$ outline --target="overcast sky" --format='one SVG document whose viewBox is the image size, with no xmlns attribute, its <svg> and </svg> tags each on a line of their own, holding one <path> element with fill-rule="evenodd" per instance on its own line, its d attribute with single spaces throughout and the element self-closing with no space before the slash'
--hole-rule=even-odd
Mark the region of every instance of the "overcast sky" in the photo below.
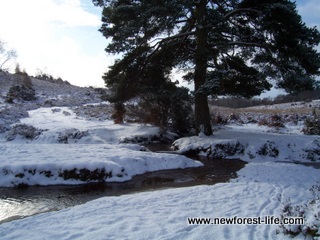
<svg viewBox="0 0 320 240">
<path fill-rule="evenodd" d="M 17 51 L 18 55 L 17 63 L 31 75 L 36 74 L 39 70 L 68 81 L 74 85 L 103 87 L 104 83 L 101 76 L 113 62 L 112 56 L 107 56 L 104 50 L 107 44 L 105 39 L 98 30 L 101 24 L 101 8 L 94 7 L 91 0 L 0 0 L 0 39 L 8 43 L 9 46 Z M 320 30 L 320 7 L 319 0 L 296 0 L 299 12 L 308 26 L 317 26 Z"/>
</svg>

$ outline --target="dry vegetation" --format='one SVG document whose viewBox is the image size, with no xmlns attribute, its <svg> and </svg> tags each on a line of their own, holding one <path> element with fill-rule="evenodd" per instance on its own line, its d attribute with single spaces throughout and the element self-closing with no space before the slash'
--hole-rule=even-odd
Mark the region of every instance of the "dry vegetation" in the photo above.
<svg viewBox="0 0 320 240">
<path fill-rule="evenodd" d="M 314 112 L 315 110 L 319 115 L 320 111 L 320 102 L 317 103 L 319 104 L 313 104 L 305 102 L 300 102 L 302 103 L 283 104 L 279 104 L 267 106 L 260 106 L 244 108 L 234 108 L 228 107 L 212 106 L 211 105 L 210 110 L 212 114 L 220 114 L 224 116 L 228 116 L 232 114 L 264 114 L 268 115 L 281 114 L 300 114 L 298 115 L 306 114 L 310 114 Z"/>
<path fill-rule="evenodd" d="M 210 109 L 213 123 L 217 125 L 232 123 L 240 124 L 253 123 L 263 126 L 271 127 L 277 131 L 286 127 L 286 125 L 297 126 L 298 129 L 305 134 L 314 135 L 320 135 L 320 100 L 314 100 L 312 101 L 308 101 L 288 103 L 242 108 L 231 108 L 211 105 Z"/>
</svg>

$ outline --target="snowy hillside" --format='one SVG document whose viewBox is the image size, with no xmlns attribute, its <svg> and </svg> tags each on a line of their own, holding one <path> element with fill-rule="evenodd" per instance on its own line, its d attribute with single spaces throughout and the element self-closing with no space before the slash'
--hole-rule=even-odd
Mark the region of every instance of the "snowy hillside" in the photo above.
<svg viewBox="0 0 320 240">
<path fill-rule="evenodd" d="M 74 106 L 91 102 L 95 102 L 100 101 L 100 95 L 95 92 L 93 88 L 87 88 L 79 87 L 71 85 L 64 83 L 56 83 L 44 80 L 40 80 L 35 78 L 31 78 L 32 83 L 32 87 L 35 91 L 37 99 L 37 104 L 41 105 L 46 104 L 53 104 L 56 106 Z M 13 74 L 9 74 L 4 72 L 0 72 L 0 91 L 1 101 L 3 105 L 3 103 L 5 96 L 11 87 L 17 85 L 21 85 L 22 81 L 20 77 Z M 28 101 L 24 103 L 28 105 Z"/>
</svg>

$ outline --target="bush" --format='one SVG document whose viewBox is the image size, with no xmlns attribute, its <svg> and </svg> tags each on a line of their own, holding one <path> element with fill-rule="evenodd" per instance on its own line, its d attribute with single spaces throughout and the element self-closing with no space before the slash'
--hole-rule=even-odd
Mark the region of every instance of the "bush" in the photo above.
<svg viewBox="0 0 320 240">
<path fill-rule="evenodd" d="M 228 123 L 228 119 L 223 117 L 221 114 L 214 114 L 212 119 L 212 123 L 215 125 L 226 125 Z"/>
<path fill-rule="evenodd" d="M 72 85 L 67 81 L 60 78 L 61 77 L 56 78 L 49 74 L 45 73 L 43 73 L 43 72 L 39 70 L 39 74 L 38 72 L 34 77 L 40 80 L 46 81 L 49 82 L 64 85 L 62 84 L 68 85 Z"/>
<path fill-rule="evenodd" d="M 0 110 L 0 123 L 7 127 L 4 128 L 8 128 L 7 130 L 11 129 L 10 128 L 9 126 L 17 122 L 22 118 L 25 118 L 29 116 L 27 109 L 20 105 L 12 105 L 14 106 L 4 108 Z"/>
<path fill-rule="evenodd" d="M 170 86 L 163 87 L 159 89 L 146 89 L 145 94 L 140 96 L 138 100 L 136 99 L 135 103 L 127 105 L 126 108 L 127 111 L 126 116 L 132 122 L 141 122 L 155 125 L 160 127 L 165 130 L 168 129 L 182 134 L 190 131 L 192 127 L 193 120 L 191 96 L 189 94 L 186 88 L 169 85 Z"/>
<path fill-rule="evenodd" d="M 243 154 L 246 148 L 237 141 L 236 143 L 231 143 L 233 142 L 227 143 L 217 144 L 211 147 L 210 149 L 206 150 L 207 156 L 209 156 L 215 159 L 220 159 L 225 158 L 229 156 L 235 156 L 233 155 Z"/>
<path fill-rule="evenodd" d="M 312 144 L 309 147 L 309 148 L 303 150 L 305 151 L 307 155 L 306 158 L 310 160 L 311 161 L 320 161 L 320 138 L 313 140 Z"/>
<path fill-rule="evenodd" d="M 306 119 L 304 124 L 303 133 L 307 135 L 320 135 L 320 118 L 319 113 L 318 115 L 316 111 L 314 108 L 313 115 L 313 116 Z"/>
<path fill-rule="evenodd" d="M 1 124 L 0 122 L 0 133 L 3 133 L 10 130 L 10 127 L 8 125 L 4 124 Z"/>
<path fill-rule="evenodd" d="M 281 116 L 276 114 L 269 117 L 270 118 L 265 118 L 261 119 L 258 123 L 258 125 L 262 125 L 275 128 L 278 130 L 281 128 L 285 127 L 284 123 L 282 122 L 284 122 Z"/>
<path fill-rule="evenodd" d="M 267 156 L 275 158 L 279 155 L 279 151 L 274 142 L 266 141 L 268 142 L 264 144 L 257 152 L 258 156 L 259 155 Z"/>
<path fill-rule="evenodd" d="M 107 178 L 111 178 L 112 176 L 112 172 L 108 172 L 105 168 L 100 169 L 98 168 L 92 171 L 85 168 L 80 169 L 74 168 L 75 169 L 65 170 L 59 172 L 59 177 L 61 177 L 65 180 L 73 179 L 78 180 L 80 180 L 86 182 L 95 181 L 104 182 Z M 116 176 L 121 177 L 123 176 L 119 174 Z M 123 171 L 121 172 L 124 172 L 124 169 L 122 169 Z"/>
<path fill-rule="evenodd" d="M 72 129 L 68 129 L 63 132 L 60 132 L 58 137 L 58 141 L 59 143 L 63 143 L 67 144 L 71 140 L 77 141 L 78 140 L 85 136 L 88 136 L 89 134 L 89 132 L 87 131 L 83 131 L 73 128 Z"/>
<path fill-rule="evenodd" d="M 282 233 L 286 235 L 290 235 L 293 237 L 303 235 L 305 239 L 315 239 L 320 237 L 320 185 L 314 185 L 310 190 L 312 194 L 313 198 L 306 203 L 295 205 L 292 204 L 289 198 L 283 206 L 282 210 L 281 219 L 295 217 L 300 217 L 304 219 L 304 224 L 291 225 L 287 225 L 281 224 L 280 228 L 277 232 L 278 234 L 282 232 Z"/>
<path fill-rule="evenodd" d="M 18 86 L 20 85 L 15 85 L 17 86 L 12 86 L 9 90 L 6 97 L 6 102 L 11 103 L 16 99 L 18 100 L 31 101 L 36 100 L 35 91 L 33 88 L 29 87 L 27 87 L 24 85 Z"/>
<path fill-rule="evenodd" d="M 44 130 L 38 129 L 32 126 L 24 124 L 18 124 L 14 126 L 7 132 L 5 139 L 6 138 L 7 141 L 11 141 L 15 139 L 17 135 L 19 135 L 26 139 L 33 140 L 39 136 Z"/>
</svg>

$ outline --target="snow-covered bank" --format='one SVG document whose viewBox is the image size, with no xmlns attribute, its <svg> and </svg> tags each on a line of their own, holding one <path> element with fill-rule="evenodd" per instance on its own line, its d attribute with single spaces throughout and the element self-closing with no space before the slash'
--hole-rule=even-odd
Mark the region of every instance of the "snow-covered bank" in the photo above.
<svg viewBox="0 0 320 240">
<path fill-rule="evenodd" d="M 0 185 L 5 187 L 16 186 L 20 184 L 35 185 L 70 184 L 77 184 L 94 181 L 98 181 L 121 182 L 129 180 L 135 175 L 157 170 L 168 169 L 193 167 L 202 166 L 201 162 L 197 162 L 180 155 L 164 154 L 160 154 L 144 151 L 139 151 L 138 146 L 131 144 L 122 144 L 118 145 L 102 144 L 95 145 L 91 144 L 71 144 L 67 145 L 61 144 L 14 144 L 10 143 L 0 145 L 1 156 L 0 154 Z"/>
<path fill-rule="evenodd" d="M 0 229 L 1 239 L 291 239 L 281 233 L 276 234 L 279 225 L 189 225 L 187 219 L 194 217 L 214 218 L 223 217 L 256 217 L 273 216 L 280 217 L 281 208 L 289 197 L 293 204 L 300 203 L 311 197 L 310 187 L 320 180 L 319 170 L 312 168 L 294 164 L 257 162 L 248 164 L 245 168 L 239 171 L 239 178 L 233 180 L 229 183 L 222 183 L 212 186 L 201 186 L 178 189 L 173 189 L 114 197 L 106 197 L 95 200 L 86 204 L 52 213 L 47 213 L 7 223 L 1 224 Z M 305 239 L 301 236 L 296 239 Z"/>
<path fill-rule="evenodd" d="M 84 117 L 77 116 L 71 108 L 63 107 L 53 107 L 51 108 L 40 108 L 29 111 L 29 117 L 21 119 L 19 124 L 13 125 L 12 129 L 0 135 L 2 137 L 0 149 L 0 186 L 10 187 L 23 184 L 32 185 L 75 184 L 98 181 L 121 182 L 129 180 L 135 175 L 147 172 L 168 169 L 195 167 L 202 166 L 202 164 L 180 155 L 160 154 L 150 152 L 136 144 L 124 142 L 137 142 L 160 138 L 160 128 L 152 126 L 137 124 L 121 124 L 115 125 L 111 120 L 90 120 Z"/>
<path fill-rule="evenodd" d="M 294 133 L 280 133 L 268 132 L 267 128 L 259 126 L 255 124 L 247 124 L 245 125 L 229 125 L 218 131 L 212 136 L 197 136 L 177 139 L 173 144 L 173 146 L 179 153 L 199 152 L 199 154 L 209 156 L 215 158 L 239 158 L 246 161 L 288 161 L 301 162 L 320 161 L 320 137 L 316 135 L 306 135 Z"/>
<path fill-rule="evenodd" d="M 19 120 L 23 124 L 30 125 L 40 129 L 44 130 L 37 139 L 33 139 L 32 143 L 75 143 L 98 144 L 104 143 L 111 144 L 117 144 L 121 142 L 127 142 L 131 139 L 147 138 L 160 137 L 160 128 L 149 125 L 137 124 L 132 123 L 130 124 L 116 124 L 111 120 L 94 120 L 79 116 L 74 112 L 72 108 L 66 107 L 53 107 L 51 108 L 39 108 L 35 110 L 29 111 L 29 117 Z M 82 133 L 82 136 L 72 136 L 75 132 Z"/>
</svg>

